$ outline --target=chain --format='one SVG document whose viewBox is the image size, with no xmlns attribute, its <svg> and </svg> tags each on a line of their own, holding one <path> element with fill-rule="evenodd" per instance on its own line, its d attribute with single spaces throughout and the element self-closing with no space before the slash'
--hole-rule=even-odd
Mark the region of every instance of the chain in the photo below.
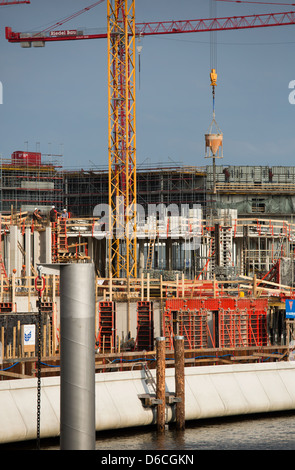
<svg viewBox="0 0 295 470">
<path fill-rule="evenodd" d="M 38 378 L 37 391 L 37 449 L 40 450 L 40 426 L 41 404 L 41 339 L 42 341 L 41 334 L 41 322 L 42 318 L 41 313 L 41 293 L 39 290 L 38 309 L 38 327 L 37 346 L 38 356 L 37 373 Z"/>
<path fill-rule="evenodd" d="M 44 278 L 41 277 L 41 267 L 38 268 L 39 276 L 35 280 L 35 286 L 38 292 L 38 299 L 37 303 L 38 309 L 38 322 L 37 329 L 38 327 L 37 336 L 37 356 L 38 360 L 37 365 L 37 379 L 38 377 L 37 386 L 37 449 L 40 450 L 40 432 L 41 410 L 41 361 L 42 339 L 42 313 L 41 304 L 42 292 L 44 289 L 45 284 L 44 283 Z M 38 281 L 42 280 L 43 287 L 38 286 Z"/>
</svg>

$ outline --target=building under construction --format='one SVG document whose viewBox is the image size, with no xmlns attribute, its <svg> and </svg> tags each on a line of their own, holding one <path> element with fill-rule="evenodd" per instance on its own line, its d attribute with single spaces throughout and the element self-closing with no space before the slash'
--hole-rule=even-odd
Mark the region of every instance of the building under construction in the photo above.
<svg viewBox="0 0 295 470">
<path fill-rule="evenodd" d="M 266 274 L 281 259 L 290 264 L 293 251 L 293 205 L 295 201 L 295 167 L 231 166 L 216 166 L 214 184 L 212 165 L 205 167 L 189 167 L 185 166 L 171 167 L 145 168 L 137 171 L 137 201 L 144 211 L 144 218 L 141 213 L 137 225 L 138 253 L 138 275 L 147 270 L 184 272 L 187 278 L 206 278 L 242 275 Z M 34 209 L 39 208 L 43 217 L 41 231 L 39 226 L 34 230 L 41 239 L 50 238 L 51 247 L 44 241 L 45 250 L 41 249 L 42 240 L 39 244 L 40 258 L 36 255 L 27 255 L 35 266 L 38 261 L 43 262 L 45 251 L 47 262 L 65 260 L 73 255 L 84 254 L 94 260 L 101 275 L 107 276 L 107 246 L 106 227 L 97 221 L 101 218 L 100 208 L 108 202 L 108 173 L 104 169 L 96 170 L 65 171 L 55 164 L 41 161 L 41 154 L 20 152 L 14 152 L 10 160 L 1 160 L 2 228 L 2 256 L 7 270 L 10 275 L 15 268 L 20 275 L 22 250 L 17 250 L 13 259 L 6 248 L 10 232 L 10 224 L 17 221 L 23 237 L 30 226 Z M 47 224 L 49 212 L 53 204 L 60 213 L 65 206 L 71 218 L 66 221 L 64 231 L 47 235 L 53 230 Z M 24 251 L 29 244 L 19 239 L 18 243 Z"/>
<path fill-rule="evenodd" d="M 22 332 L 24 323 L 36 322 L 36 281 L 38 265 L 56 263 L 94 263 L 96 274 L 96 335 L 98 347 L 106 353 L 116 354 L 120 351 L 153 350 L 155 337 L 165 335 L 167 350 L 173 348 L 173 336 L 181 333 L 185 338 L 186 349 L 199 348 L 204 355 L 209 348 L 242 348 L 274 347 L 285 348 L 289 340 L 289 324 L 285 316 L 285 299 L 293 298 L 295 225 L 293 221 L 293 203 L 295 195 L 295 172 L 293 167 L 216 166 L 214 179 L 212 166 L 200 168 L 186 166 L 149 168 L 137 171 L 138 203 L 144 208 L 137 221 L 137 276 L 128 279 L 109 277 L 108 238 L 107 222 L 97 210 L 108 203 L 108 173 L 104 170 L 65 171 L 57 166 L 50 165 L 28 155 L 24 161 L 20 159 L 2 162 L 1 190 L 3 209 L 1 219 L 1 341 L 7 361 L 24 353 L 22 346 Z M 59 351 L 59 276 L 47 275 L 45 279 L 42 307 L 44 318 L 44 355 L 50 357 Z M 48 215 L 53 204 L 59 212 L 56 221 L 50 222 Z M 42 220 L 33 220 L 34 208 L 41 208 Z M 65 206 L 70 216 L 63 218 L 60 214 Z"/>
</svg>

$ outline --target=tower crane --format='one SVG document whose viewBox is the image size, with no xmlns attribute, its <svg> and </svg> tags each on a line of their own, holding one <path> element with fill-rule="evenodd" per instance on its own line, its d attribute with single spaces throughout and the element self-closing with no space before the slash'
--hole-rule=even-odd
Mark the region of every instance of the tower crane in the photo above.
<svg viewBox="0 0 295 470">
<path fill-rule="evenodd" d="M 23 33 L 15 32 L 9 27 L 5 28 L 6 39 L 12 43 L 21 43 L 24 47 L 37 46 L 44 46 L 46 42 L 106 38 L 108 43 L 108 144 L 109 166 L 109 207 L 111 207 L 109 218 L 110 241 L 109 246 L 109 275 L 115 277 L 137 277 L 136 237 L 136 118 L 135 107 L 136 103 L 135 90 L 135 38 L 143 36 L 234 30 L 291 25 L 295 25 L 295 12 L 268 13 L 242 16 L 188 20 L 135 23 L 135 0 L 107 0 L 107 32 L 98 31 L 90 33 L 86 30 L 71 29 L 65 30 L 51 28 L 44 31 Z M 89 7 L 80 11 L 75 16 L 97 5 L 104 0 L 100 0 Z M 59 28 L 67 21 L 72 19 L 74 15 L 53 26 Z M 216 87 L 216 75 L 211 75 L 211 86 Z"/>
</svg>

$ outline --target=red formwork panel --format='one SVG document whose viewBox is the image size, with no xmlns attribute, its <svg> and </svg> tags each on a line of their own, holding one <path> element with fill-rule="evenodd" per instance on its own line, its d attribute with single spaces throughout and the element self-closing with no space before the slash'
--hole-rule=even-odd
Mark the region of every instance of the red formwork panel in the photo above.
<svg viewBox="0 0 295 470">
<path fill-rule="evenodd" d="M 164 311 L 163 329 L 166 340 L 166 348 L 171 350 L 174 349 L 173 340 L 175 335 L 179 335 L 184 337 L 184 345 L 185 349 L 189 349 L 208 348 L 207 313 L 205 310 L 198 310 L 182 309 L 176 310 L 168 309 Z"/>
<path fill-rule="evenodd" d="M 251 303 L 251 307 L 248 312 L 249 319 L 248 326 L 248 330 L 249 346 L 265 346 L 268 344 L 267 323 L 267 308 L 268 306 L 267 299 L 254 299 Z"/>
<path fill-rule="evenodd" d="M 166 309 L 177 310 L 183 308 L 184 304 L 184 299 L 180 298 L 173 298 L 171 299 L 167 299 L 166 302 Z"/>
<path fill-rule="evenodd" d="M 163 329 L 166 339 L 166 344 L 169 349 L 173 349 L 173 335 L 180 334 L 186 338 L 185 347 L 190 348 L 207 347 L 208 343 L 208 334 L 209 328 L 206 324 L 206 335 L 204 325 L 207 321 L 207 312 L 215 312 L 213 320 L 218 322 L 218 338 L 212 337 L 212 343 L 217 344 L 221 347 L 235 347 L 262 346 L 268 344 L 267 327 L 267 319 L 268 299 L 263 299 L 236 297 L 228 297 L 206 298 L 202 298 L 167 299 L 164 313 L 163 324 Z M 214 329 L 213 335 L 217 334 Z"/>
<path fill-rule="evenodd" d="M 177 312 L 184 309 L 184 299 L 178 298 L 166 299 L 165 308 L 163 318 L 163 323 L 162 327 L 163 329 L 163 333 L 166 339 L 166 349 L 173 350 L 173 338 L 176 333 L 177 335 L 176 328 L 176 320 Z"/>
<path fill-rule="evenodd" d="M 208 345 L 207 318 L 207 311 L 202 308 L 203 302 L 199 299 L 167 299 L 163 319 L 163 330 L 166 340 L 166 348 L 171 350 L 173 347 L 173 339 L 175 335 L 180 335 L 184 337 L 184 347 L 187 349 L 206 348 Z"/>
<path fill-rule="evenodd" d="M 154 329 L 153 306 L 153 302 L 149 301 L 137 301 L 137 328 L 136 349 L 139 351 L 150 351 L 154 349 Z"/>
<path fill-rule="evenodd" d="M 8 313 L 13 311 L 13 303 L 11 302 L 1 302 L 0 305 L 0 313 Z"/>
<path fill-rule="evenodd" d="M 208 348 L 207 316 L 207 312 L 206 311 L 194 309 L 194 310 L 187 309 L 180 312 L 179 319 L 179 329 L 178 334 L 184 337 L 184 348 L 189 349 Z"/>
<path fill-rule="evenodd" d="M 109 301 L 99 301 L 99 331 L 98 338 L 100 351 L 107 352 L 112 352 L 116 350 L 116 306 L 115 302 Z"/>
<path fill-rule="evenodd" d="M 246 310 L 242 311 L 238 310 L 229 310 L 220 310 L 218 319 L 219 323 L 219 347 L 225 348 L 242 347 L 248 347 L 248 315 Z"/>
<path fill-rule="evenodd" d="M 163 323 L 162 328 L 165 339 L 166 347 L 166 349 L 171 350 L 173 349 L 173 339 L 174 335 L 173 326 L 173 312 L 175 312 L 175 310 L 171 310 L 170 308 L 166 306 L 163 317 Z"/>
<path fill-rule="evenodd" d="M 203 299 L 199 298 L 193 298 L 191 299 L 185 299 L 185 305 L 187 309 L 194 310 L 200 310 L 201 308 L 205 308 L 205 304 Z"/>
</svg>

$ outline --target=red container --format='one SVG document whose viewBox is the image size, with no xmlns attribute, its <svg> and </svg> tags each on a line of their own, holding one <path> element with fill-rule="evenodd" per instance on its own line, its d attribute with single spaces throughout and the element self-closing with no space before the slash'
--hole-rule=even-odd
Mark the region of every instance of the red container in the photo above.
<svg viewBox="0 0 295 470">
<path fill-rule="evenodd" d="M 13 164 L 22 165 L 35 166 L 39 166 L 41 163 L 41 153 L 35 152 L 14 151 L 11 156 L 12 162 Z"/>
</svg>

